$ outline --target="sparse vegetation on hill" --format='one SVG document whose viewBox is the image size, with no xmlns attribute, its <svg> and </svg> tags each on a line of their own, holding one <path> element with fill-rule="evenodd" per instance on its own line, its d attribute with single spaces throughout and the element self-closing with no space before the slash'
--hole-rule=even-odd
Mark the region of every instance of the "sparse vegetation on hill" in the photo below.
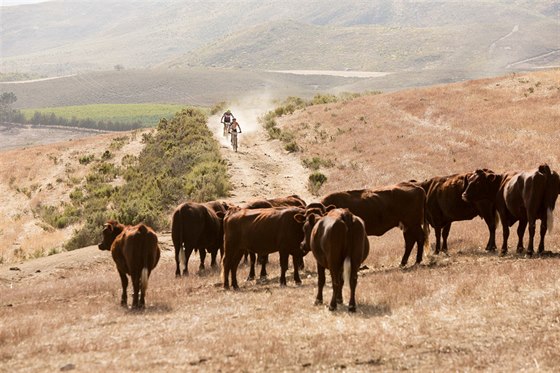
<svg viewBox="0 0 560 373">
<path fill-rule="evenodd" d="M 153 133 L 144 134 L 145 147 L 136 159 L 124 157 L 120 166 L 111 162 L 111 151 L 107 150 L 100 159 L 80 158 L 80 162 L 88 163 L 94 162 L 90 172 L 83 183 L 73 189 L 70 206 L 62 206 L 59 213 L 61 217 L 54 217 L 54 224 L 59 226 L 62 222 L 70 222 L 77 214 L 84 224 L 66 245 L 66 249 L 74 249 L 92 244 L 99 239 L 103 223 L 111 217 L 125 224 L 136 224 L 142 221 L 158 230 L 167 229 L 169 212 L 182 200 L 204 201 L 226 197 L 230 187 L 226 172 L 226 166 L 220 157 L 216 143 L 206 125 L 207 116 L 199 109 L 185 109 L 169 120 L 162 119 Z M 110 146 L 119 146 L 118 141 L 114 141 Z"/>
<path fill-rule="evenodd" d="M 307 107 L 290 116 L 274 117 L 274 131 L 278 133 L 288 132 L 298 139 L 299 154 L 307 165 L 315 158 L 331 162 L 332 167 L 323 169 L 328 179 L 322 188 L 324 193 L 348 189 L 380 186 L 410 179 L 422 180 L 433 176 L 463 172 L 485 167 L 497 172 L 519 169 L 530 169 L 545 161 L 554 168 L 559 169 L 560 150 L 558 146 L 560 115 L 560 69 L 528 74 L 511 74 L 500 77 L 371 96 L 363 96 L 350 101 Z"/>
</svg>

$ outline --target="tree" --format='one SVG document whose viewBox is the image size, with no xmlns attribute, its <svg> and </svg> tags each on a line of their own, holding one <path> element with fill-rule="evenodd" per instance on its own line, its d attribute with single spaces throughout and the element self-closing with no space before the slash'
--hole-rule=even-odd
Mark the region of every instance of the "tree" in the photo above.
<svg viewBox="0 0 560 373">
<path fill-rule="evenodd" d="M 11 105 L 17 101 L 16 95 L 12 92 L 3 92 L 0 96 L 0 121 L 7 121 L 11 120 L 13 112 Z"/>
</svg>

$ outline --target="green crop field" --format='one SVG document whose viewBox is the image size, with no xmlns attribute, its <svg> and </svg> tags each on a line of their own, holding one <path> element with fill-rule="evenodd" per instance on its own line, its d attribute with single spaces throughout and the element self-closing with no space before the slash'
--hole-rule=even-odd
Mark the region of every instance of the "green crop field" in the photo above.
<svg viewBox="0 0 560 373">
<path fill-rule="evenodd" d="M 97 104 L 72 106 L 37 108 L 30 108 L 21 110 L 27 119 L 31 119 L 36 112 L 47 114 L 53 113 L 58 117 L 64 118 L 69 120 L 73 118 L 80 119 L 91 119 L 95 121 L 108 121 L 126 123 L 140 122 L 146 126 L 155 126 L 162 117 L 170 118 L 186 106 L 178 104 Z"/>
</svg>

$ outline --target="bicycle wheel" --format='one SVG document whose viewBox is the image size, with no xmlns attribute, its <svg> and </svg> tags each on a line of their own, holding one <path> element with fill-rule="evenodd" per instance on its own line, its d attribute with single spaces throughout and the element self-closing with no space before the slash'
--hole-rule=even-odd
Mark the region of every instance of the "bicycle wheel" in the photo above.
<svg viewBox="0 0 560 373">
<path fill-rule="evenodd" d="M 236 153 L 237 151 L 238 146 L 237 143 L 237 133 L 233 133 L 232 136 L 232 143 L 233 149 Z"/>
</svg>

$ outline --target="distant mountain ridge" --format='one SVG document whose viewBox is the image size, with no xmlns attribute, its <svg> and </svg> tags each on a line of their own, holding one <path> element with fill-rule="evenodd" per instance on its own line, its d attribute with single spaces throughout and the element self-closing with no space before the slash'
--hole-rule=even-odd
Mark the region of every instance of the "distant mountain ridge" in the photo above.
<svg viewBox="0 0 560 373">
<path fill-rule="evenodd" d="M 560 64 L 558 4 L 555 0 L 532 1 L 512 0 L 458 2 L 454 1 L 354 0 L 344 1 L 247 0 L 205 1 L 197 0 L 92 2 L 59 0 L 36 4 L 1 8 L 0 47 L 2 72 L 29 72 L 51 75 L 60 75 L 89 70 L 109 70 L 118 65 L 130 68 L 166 67 L 170 68 L 191 66 L 252 69 L 344 69 L 394 71 L 426 69 L 499 70 L 511 66 L 527 68 Z"/>
</svg>

